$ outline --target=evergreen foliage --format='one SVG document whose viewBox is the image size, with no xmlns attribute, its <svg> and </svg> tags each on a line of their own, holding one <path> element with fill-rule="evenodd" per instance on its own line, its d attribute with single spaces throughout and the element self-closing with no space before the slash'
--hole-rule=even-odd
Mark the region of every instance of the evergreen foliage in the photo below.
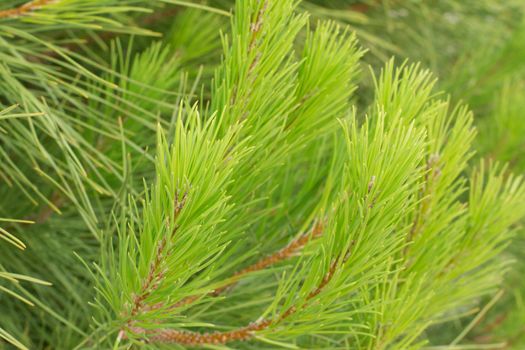
<svg viewBox="0 0 525 350">
<path fill-rule="evenodd" d="M 525 106 L 525 5 L 520 1 L 354 1 L 238 0 L 190 1 L 168 0 L 4 0 L 0 6 L 0 349 L 280 349 L 522 349 L 525 345 L 524 232 L 520 225 L 525 217 L 525 140 L 522 114 Z"/>
</svg>

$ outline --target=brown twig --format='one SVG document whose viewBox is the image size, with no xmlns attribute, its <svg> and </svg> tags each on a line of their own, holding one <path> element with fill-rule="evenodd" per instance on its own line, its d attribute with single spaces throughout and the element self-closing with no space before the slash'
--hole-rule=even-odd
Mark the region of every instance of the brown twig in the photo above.
<svg viewBox="0 0 525 350">
<path fill-rule="evenodd" d="M 374 2 L 367 2 L 361 1 L 351 5 L 349 7 L 350 10 L 356 12 L 360 13 L 365 14 L 369 12 L 379 5 L 381 5 L 381 0 L 377 0 Z"/>
<path fill-rule="evenodd" d="M 350 6 L 350 10 L 356 12 L 362 13 L 366 13 L 370 10 L 371 6 L 368 4 L 362 3 L 358 3 Z"/>
<path fill-rule="evenodd" d="M 58 0 L 33 0 L 13 9 L 9 9 L 0 11 L 0 18 L 11 18 L 23 16 L 30 14 L 32 12 L 52 3 Z"/>
<path fill-rule="evenodd" d="M 218 296 L 237 283 L 239 279 L 251 273 L 262 270 L 292 257 L 302 249 L 313 239 L 317 238 L 323 233 L 323 228 L 321 222 L 314 225 L 311 231 L 303 234 L 283 248 L 276 252 L 239 271 L 235 272 L 231 278 L 232 281 L 223 286 L 216 289 L 207 295 L 214 296 Z M 195 295 L 183 299 L 174 305 L 174 308 L 188 305 L 199 299 L 199 296 Z M 157 305 L 152 308 L 157 308 L 162 305 Z"/>
<path fill-rule="evenodd" d="M 251 22 L 250 27 L 251 37 L 248 46 L 248 52 L 252 51 L 254 48 L 256 44 L 256 40 L 259 34 L 263 24 L 263 21 L 264 15 L 268 5 L 268 1 L 265 1 L 263 5 L 259 11 L 257 13 L 256 17 L 252 23 Z"/>
<path fill-rule="evenodd" d="M 166 329 L 159 331 L 151 331 L 154 335 L 150 337 L 149 342 L 154 343 L 174 343 L 189 346 L 196 346 L 208 344 L 225 344 L 234 341 L 247 341 L 255 337 L 255 333 L 266 329 L 284 320 L 297 312 L 298 308 L 292 305 L 278 317 L 274 319 L 265 319 L 249 324 L 249 325 L 235 330 L 223 332 L 201 333 Z M 319 295 L 333 277 L 337 267 L 337 263 L 333 262 L 324 277 L 316 288 L 307 295 L 306 302 L 302 305 L 301 310 L 308 306 L 308 301 Z"/>
<path fill-rule="evenodd" d="M 51 197 L 48 202 L 38 213 L 30 215 L 24 217 L 24 220 L 29 222 L 32 224 L 42 224 L 48 221 L 53 214 L 54 213 L 59 212 L 60 208 L 64 203 L 65 199 L 58 190 L 57 190 L 52 193 Z"/>
<path fill-rule="evenodd" d="M 135 320 L 135 316 L 143 312 L 152 309 L 146 305 L 145 301 L 159 286 L 166 272 L 162 267 L 166 253 L 169 247 L 169 242 L 177 232 L 178 228 L 176 221 L 182 210 L 186 202 L 187 197 L 187 193 L 180 197 L 178 193 L 174 197 L 172 225 L 170 225 L 170 218 L 166 224 L 168 228 L 173 227 L 170 235 L 162 237 L 157 246 L 154 258 L 150 265 L 148 273 L 142 284 L 139 294 L 135 295 L 133 298 L 131 310 L 129 313 L 130 318 L 126 325 L 130 329 L 138 330 L 134 326 Z M 122 329 L 119 334 L 121 338 L 125 336 L 124 330 Z"/>
<path fill-rule="evenodd" d="M 235 341 L 247 341 L 253 339 L 258 331 L 261 331 L 279 323 L 296 313 L 298 310 L 306 308 L 311 300 L 320 294 L 330 282 L 335 274 L 338 266 L 340 266 L 339 259 L 334 259 L 324 276 L 315 289 L 308 294 L 300 308 L 296 306 L 291 306 L 278 316 L 271 319 L 262 319 L 240 328 L 231 331 L 206 333 L 202 333 L 167 329 L 160 330 L 147 330 L 138 328 L 134 330 L 142 334 L 151 335 L 148 341 L 151 343 L 174 343 L 187 346 L 214 345 L 224 344 Z M 349 247 L 342 257 L 342 263 L 345 263 L 349 258 L 356 241 L 352 241 Z"/>
<path fill-rule="evenodd" d="M 50 204 L 44 207 L 37 215 L 35 219 L 35 223 L 40 224 L 44 223 L 49 220 L 52 215 L 61 207 L 65 200 L 59 191 L 55 191 L 52 195 L 50 200 Z"/>
<path fill-rule="evenodd" d="M 262 320 L 236 330 L 225 332 L 219 332 L 198 334 L 193 332 L 166 330 L 157 331 L 151 339 L 152 342 L 175 343 L 192 346 L 203 344 L 223 344 L 227 342 L 248 340 L 252 338 L 254 332 L 268 328 L 274 321 Z M 212 296 L 218 296 L 236 283 L 240 278 L 253 272 L 259 271 L 292 257 L 299 251 L 304 248 L 309 241 L 320 236 L 323 231 L 322 223 L 316 223 L 310 231 L 302 235 L 280 250 L 233 274 L 232 281 L 208 294 Z M 160 243 L 157 255 L 142 289 L 142 294 L 134 298 L 134 303 L 130 316 L 135 316 L 140 312 L 146 310 L 153 310 L 161 308 L 164 304 L 159 303 L 149 307 L 143 301 L 149 296 L 152 290 L 149 286 L 153 284 L 155 272 L 161 262 L 160 258 L 164 245 Z M 333 263 L 330 269 L 317 288 L 307 296 L 307 301 L 317 296 L 331 279 L 336 267 Z M 175 308 L 190 304 L 198 300 L 200 296 L 195 295 L 185 298 L 172 306 Z M 127 325 L 128 329 L 140 334 L 148 334 L 146 330 L 139 327 L 134 327 L 134 323 L 131 319 Z M 294 314 L 297 309 L 293 306 L 284 312 L 278 320 L 280 321 Z M 175 217 L 180 211 L 181 205 L 175 205 Z M 124 330 L 120 331 L 119 338 L 126 338 Z"/>
<path fill-rule="evenodd" d="M 218 295 L 233 285 L 240 278 L 253 272 L 260 271 L 287 259 L 293 256 L 302 249 L 313 239 L 318 238 L 322 233 L 322 224 L 316 223 L 310 232 L 305 233 L 290 243 L 285 247 L 274 253 L 243 269 L 233 274 L 234 281 L 224 286 L 217 289 L 213 292 L 213 295 Z"/>
<path fill-rule="evenodd" d="M 231 281 L 207 294 L 209 296 L 218 296 L 237 283 L 239 279 L 251 273 L 262 270 L 268 267 L 275 265 L 280 262 L 289 259 L 305 247 L 307 243 L 314 239 L 320 237 L 323 231 L 323 225 L 319 222 L 314 225 L 311 231 L 303 234 L 294 240 L 286 246 L 278 251 L 270 255 L 243 269 L 236 272 L 228 279 Z M 192 304 L 200 298 L 200 295 L 191 295 L 174 304 L 171 308 L 173 309 Z M 155 310 L 160 308 L 165 304 L 161 303 L 148 307 L 148 310 Z"/>
<path fill-rule="evenodd" d="M 145 299 L 149 297 L 153 291 L 157 288 L 161 281 L 164 274 L 161 269 L 162 264 L 167 243 L 166 237 L 163 237 L 159 243 L 157 247 L 156 253 L 153 261 L 150 266 L 148 274 L 141 288 L 141 292 L 133 298 L 133 304 L 132 309 L 130 313 L 131 317 L 136 316 L 143 308 Z"/>
<path fill-rule="evenodd" d="M 130 318 L 127 323 L 127 328 L 138 332 L 142 331 L 139 328 L 135 327 L 135 316 L 143 312 L 146 306 L 145 301 L 158 287 L 162 281 L 164 275 L 164 271 L 161 268 L 167 243 L 166 237 L 163 237 L 159 243 L 156 250 L 156 254 L 154 259 L 150 266 L 148 274 L 142 285 L 140 293 L 134 296 L 133 298 L 131 311 L 129 313 Z M 119 338 L 125 338 L 125 332 L 122 328 L 119 333 Z"/>
<path fill-rule="evenodd" d="M 164 330 L 157 332 L 154 336 L 150 338 L 150 342 L 155 343 L 174 343 L 189 346 L 196 346 L 206 344 L 224 344 L 233 341 L 247 341 L 254 337 L 254 332 L 263 330 L 269 327 L 273 323 L 269 320 L 261 320 L 263 321 L 253 323 L 249 325 L 232 331 L 208 333 L 201 333 L 172 330 Z"/>
</svg>

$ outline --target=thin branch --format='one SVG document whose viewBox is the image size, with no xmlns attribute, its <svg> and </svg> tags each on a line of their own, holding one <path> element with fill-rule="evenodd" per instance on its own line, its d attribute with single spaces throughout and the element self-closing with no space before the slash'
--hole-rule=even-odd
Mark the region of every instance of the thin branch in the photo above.
<svg viewBox="0 0 525 350">
<path fill-rule="evenodd" d="M 349 9 L 352 11 L 361 13 L 365 14 L 369 12 L 375 8 L 376 7 L 381 5 L 381 0 L 377 0 L 374 2 L 369 2 L 361 1 L 357 2 L 354 4 L 350 5 Z"/>
<path fill-rule="evenodd" d="M 288 259 L 294 256 L 307 245 L 306 244 L 312 240 L 321 236 L 323 227 L 320 223 L 314 225 L 311 231 L 303 234 L 283 248 L 276 252 L 241 270 L 235 273 L 232 278 L 235 280 L 228 284 L 215 290 L 212 295 L 218 295 L 220 294 L 233 285 L 241 278 L 253 272 L 260 271 L 268 267 L 275 265 L 280 262 Z"/>
<path fill-rule="evenodd" d="M 156 252 L 155 257 L 153 261 L 150 266 L 148 274 L 141 288 L 141 292 L 133 298 L 133 306 L 130 314 L 132 318 L 142 311 L 144 306 L 144 302 L 158 286 L 162 280 L 164 274 L 162 270 L 160 270 L 163 261 L 167 240 L 164 236 L 159 243 Z"/>
<path fill-rule="evenodd" d="M 176 330 L 166 329 L 160 330 L 148 330 L 140 328 L 135 328 L 134 331 L 141 334 L 148 334 L 152 336 L 147 340 L 151 343 L 173 343 L 188 346 L 215 345 L 224 344 L 235 341 L 247 341 L 253 339 L 258 331 L 262 331 L 280 323 L 294 314 L 298 311 L 307 308 L 310 301 L 320 294 L 331 281 L 335 273 L 338 266 L 339 259 L 334 259 L 331 264 L 329 269 L 324 276 L 315 289 L 308 294 L 300 308 L 292 306 L 287 309 L 277 317 L 270 319 L 262 319 L 240 328 L 231 331 L 202 333 Z M 356 241 L 352 241 L 350 246 L 344 255 L 342 255 L 342 263 L 344 264 L 350 256 Z"/>
<path fill-rule="evenodd" d="M 59 1 L 57 0 L 33 0 L 18 7 L 13 9 L 9 9 L 0 11 L 0 19 L 5 18 L 13 18 L 28 15 L 32 12 L 52 3 Z"/>
<path fill-rule="evenodd" d="M 253 332 L 262 330 L 269 327 L 272 323 L 266 319 L 232 331 L 201 334 L 183 331 L 163 330 L 159 332 L 152 338 L 154 342 L 178 343 L 192 346 L 202 344 L 223 344 L 231 341 L 252 339 Z M 320 236 L 323 230 L 322 224 L 316 223 L 311 231 L 303 234 L 280 250 L 233 274 L 232 281 L 208 294 L 210 296 L 218 296 L 235 284 L 241 278 L 253 272 L 259 271 L 290 258 L 306 246 L 309 241 Z M 162 240 L 157 249 L 156 258 L 150 267 L 150 271 L 143 285 L 141 294 L 134 298 L 132 309 L 130 313 L 132 317 L 143 311 L 155 310 L 163 307 L 164 303 L 158 303 L 152 306 L 145 305 L 144 301 L 151 293 L 158 284 L 159 279 L 156 273 L 162 261 L 162 257 L 166 241 Z M 330 280 L 335 270 L 335 265 L 332 266 L 329 272 L 318 287 L 307 296 L 307 300 L 317 296 Z M 201 297 L 197 295 L 192 295 L 173 305 L 170 309 L 172 309 L 191 304 Z M 144 329 L 135 326 L 132 318 L 127 324 L 128 329 L 140 334 L 147 333 Z M 296 312 L 296 307 L 291 307 L 283 313 L 279 320 L 285 319 Z M 179 214 L 183 204 L 184 200 L 175 205 L 175 218 Z M 119 338 L 126 338 L 123 328 L 119 334 Z"/>
<path fill-rule="evenodd" d="M 350 10 L 355 12 L 364 13 L 362 14 L 369 12 L 371 5 L 364 3 L 355 3 L 357 4 L 353 4 L 350 6 Z"/>
<path fill-rule="evenodd" d="M 173 330 L 149 331 L 139 329 L 145 333 L 151 333 L 155 334 L 148 341 L 152 343 L 174 343 L 188 346 L 211 345 L 225 344 L 234 341 L 247 341 L 254 338 L 256 332 L 267 329 L 271 326 L 279 323 L 297 312 L 299 308 L 292 306 L 276 318 L 271 320 L 265 319 L 252 323 L 247 326 L 230 331 L 223 332 L 203 333 Z M 306 302 L 302 305 L 301 309 L 306 308 L 310 300 L 319 295 L 333 277 L 337 267 L 337 263 L 333 262 L 324 277 L 316 288 L 307 295 Z"/>
<path fill-rule="evenodd" d="M 174 199 L 173 224 L 171 232 L 168 236 L 164 236 L 158 243 L 154 258 L 150 265 L 148 273 L 142 284 L 140 292 L 133 297 L 132 307 L 129 314 L 130 318 L 126 325 L 131 329 L 134 329 L 135 316 L 143 312 L 152 309 L 145 304 L 145 300 L 158 288 L 164 276 L 166 271 L 162 269 L 162 265 L 165 259 L 166 250 L 169 249 L 169 242 L 175 235 L 178 229 L 176 221 L 182 210 L 186 202 L 187 197 L 187 193 L 185 193 L 179 199 L 179 194 L 176 194 Z M 121 330 L 119 334 L 120 339 L 124 337 L 124 330 Z M 168 218 L 167 227 L 171 226 Z"/>
<path fill-rule="evenodd" d="M 60 207 L 64 204 L 65 200 L 59 191 L 54 191 L 50 199 L 50 204 L 45 206 L 37 215 L 34 219 L 36 224 L 41 224 L 47 222 L 53 214 L 60 210 Z"/>
<path fill-rule="evenodd" d="M 228 283 L 223 286 L 216 289 L 207 295 L 212 296 L 218 296 L 237 283 L 243 277 L 257 271 L 260 271 L 292 257 L 305 247 L 307 243 L 314 239 L 320 237 L 323 231 L 322 223 L 316 223 L 311 231 L 303 234 L 278 251 L 239 271 L 235 272 Z M 199 296 L 195 295 L 183 299 L 174 305 L 173 308 L 189 305 L 199 299 Z M 152 309 L 157 309 L 163 305 L 159 304 L 152 307 Z"/>
<path fill-rule="evenodd" d="M 292 257 L 305 247 L 307 243 L 314 239 L 319 237 L 323 232 L 323 227 L 321 223 L 316 223 L 311 231 L 303 234 L 278 251 L 241 270 L 236 272 L 229 278 L 229 282 L 207 294 L 207 296 L 219 296 L 237 283 L 243 277 L 257 271 L 260 271 Z M 198 300 L 203 295 L 191 295 L 174 304 L 170 309 L 174 309 L 191 304 Z M 151 306 L 144 306 L 144 310 L 157 310 L 165 305 L 162 303 L 158 303 Z"/>
<path fill-rule="evenodd" d="M 273 322 L 269 320 L 263 320 L 232 331 L 208 333 L 200 333 L 172 330 L 162 330 L 150 339 L 150 342 L 155 343 L 173 343 L 190 346 L 195 346 L 207 344 L 225 344 L 232 341 L 246 341 L 252 339 L 254 336 L 254 332 L 263 330 L 269 327 Z"/>
</svg>

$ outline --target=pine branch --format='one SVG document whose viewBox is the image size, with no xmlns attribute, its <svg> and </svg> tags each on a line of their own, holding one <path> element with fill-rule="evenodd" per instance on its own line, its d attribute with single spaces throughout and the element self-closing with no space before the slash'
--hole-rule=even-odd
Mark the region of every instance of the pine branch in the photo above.
<svg viewBox="0 0 525 350">
<path fill-rule="evenodd" d="M 427 2 L 314 0 L 237 0 L 233 16 L 228 11 L 234 0 L 210 1 L 221 9 L 186 0 L 3 0 L 0 13 L 0 109 L 14 104 L 19 112 L 0 111 L 0 220 L 17 229 L 17 238 L 0 227 L 0 255 L 0 290 L 18 299 L 1 303 L 0 348 L 5 341 L 23 349 L 45 346 L 59 349 L 145 347 L 254 347 L 297 347 L 311 349 L 420 349 L 425 341 L 436 342 L 431 326 L 441 333 L 448 320 L 459 317 L 497 287 L 511 263 L 507 257 L 522 248 L 517 241 L 503 254 L 525 213 L 523 182 L 498 166 L 483 166 L 471 176 L 472 117 L 467 108 L 450 103 L 465 95 L 480 117 L 482 153 L 510 164 L 519 173 L 523 167 L 523 85 L 523 28 L 509 38 L 519 0 L 494 6 L 494 0 Z M 361 90 L 356 90 L 362 53 L 354 37 L 373 52 L 364 59 L 379 70 L 377 59 L 392 51 L 440 72 L 440 84 L 456 92 L 452 99 L 435 93 L 433 76 L 415 65 L 389 63 L 379 79 L 361 79 Z M 480 331 L 514 340 L 506 328 L 523 320 L 518 307 Z M 517 75 L 496 104 L 492 99 L 503 76 Z M 310 22 L 308 14 L 349 24 L 348 30 L 329 22 Z M 5 220 L 2 216 L 29 218 L 40 224 L 53 218 L 50 225 L 29 225 L 25 220 Z M 129 40 L 120 33 L 156 36 Z M 231 17 L 231 31 L 222 31 L 223 19 Z M 178 11 L 162 4 L 191 7 L 192 11 Z M 366 111 L 360 107 L 370 102 L 370 89 L 377 93 Z M 513 286 L 510 295 L 520 294 L 524 285 Z M 159 33 L 136 27 L 151 24 Z M 497 54 L 485 55 L 484 45 Z M 486 26 L 487 17 L 498 26 Z M 158 144 L 156 160 L 151 151 Z M 104 42 L 118 36 L 109 46 Z M 173 23 L 159 23 L 173 17 Z"/>
<path fill-rule="evenodd" d="M 263 270 L 295 256 L 313 239 L 320 237 L 322 234 L 322 225 L 318 222 L 310 232 L 305 233 L 301 235 L 286 246 L 278 251 L 270 255 L 265 257 L 253 264 L 234 273 L 231 277 L 227 279 L 228 282 L 222 286 L 213 290 L 212 292 L 208 293 L 208 296 L 219 296 L 237 283 L 242 278 L 254 272 Z M 198 295 L 192 295 L 176 303 L 172 308 L 175 308 L 188 305 L 198 300 L 201 297 Z M 157 304 L 147 309 L 157 309 L 162 307 L 162 304 Z"/>
<path fill-rule="evenodd" d="M 167 227 L 173 227 L 171 235 L 167 236 L 163 236 L 157 244 L 157 246 L 154 257 L 150 265 L 149 270 L 138 294 L 133 297 L 132 306 L 130 313 L 130 319 L 128 322 L 128 327 L 134 329 L 134 318 L 139 314 L 145 311 L 151 310 L 152 308 L 145 305 L 145 300 L 156 290 L 163 279 L 165 271 L 162 266 L 166 258 L 168 246 L 168 241 L 172 239 L 177 231 L 178 227 L 175 223 L 186 202 L 187 192 L 180 198 L 176 195 L 174 202 L 173 224 L 167 223 Z M 125 334 L 121 333 L 121 337 Z"/>
<path fill-rule="evenodd" d="M 220 295 L 236 284 L 242 278 L 254 272 L 260 271 L 274 265 L 293 257 L 298 253 L 313 239 L 320 237 L 322 234 L 322 225 L 318 222 L 311 231 L 303 234 L 278 251 L 235 273 L 231 277 L 227 279 L 227 283 L 220 287 L 215 289 L 206 295 L 215 297 Z M 161 303 L 150 306 L 144 305 L 143 302 L 155 287 L 153 281 L 160 281 L 163 275 L 157 273 L 162 262 L 163 256 L 165 249 L 166 241 L 164 237 L 157 249 L 156 257 L 152 265 L 142 288 L 142 293 L 134 298 L 133 307 L 131 312 L 131 316 L 135 316 L 142 311 L 156 310 L 162 308 L 165 304 Z M 194 295 L 185 298 L 173 305 L 170 309 L 173 309 L 191 304 L 199 299 L 202 296 Z M 127 324 L 133 329 L 136 329 L 131 326 L 132 322 Z M 178 208 L 182 209 L 182 205 Z"/>
<path fill-rule="evenodd" d="M 33 0 L 13 9 L 3 10 L 0 11 L 0 19 L 5 18 L 12 18 L 30 15 L 31 12 L 38 10 L 47 5 L 57 2 L 61 0 Z"/>
<path fill-rule="evenodd" d="M 302 250 L 306 245 L 310 241 L 321 236 L 323 232 L 322 224 L 317 223 L 310 232 L 305 233 L 291 242 L 285 247 L 276 252 L 241 270 L 234 273 L 232 277 L 233 281 L 219 288 L 215 289 L 212 293 L 215 297 L 221 294 L 233 285 L 240 279 L 249 274 L 255 272 L 260 271 L 269 267 L 277 264 L 294 256 Z"/>
<path fill-rule="evenodd" d="M 225 344 L 234 341 L 247 341 L 255 337 L 257 332 L 265 330 L 282 322 L 297 312 L 298 308 L 292 305 L 274 319 L 267 319 L 259 320 L 241 328 L 232 331 L 208 333 L 201 333 L 172 330 L 155 331 L 135 330 L 140 332 L 153 335 L 147 341 L 151 343 L 175 343 L 188 346 L 211 345 Z M 334 261 L 318 286 L 307 295 L 305 302 L 301 307 L 303 309 L 307 307 L 309 301 L 310 301 L 322 292 L 332 279 L 338 265 Z"/>
</svg>

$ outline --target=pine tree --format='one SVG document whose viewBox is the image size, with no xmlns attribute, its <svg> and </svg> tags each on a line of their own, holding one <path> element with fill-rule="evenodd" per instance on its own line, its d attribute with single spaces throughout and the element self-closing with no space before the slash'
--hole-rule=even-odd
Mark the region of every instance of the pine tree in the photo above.
<svg viewBox="0 0 525 350">
<path fill-rule="evenodd" d="M 525 209 L 523 113 L 525 72 L 525 7 L 521 1 L 371 1 L 219 0 L 206 2 L 170 0 L 4 0 L 0 9 L 0 349 L 187 349 L 521 349 L 525 344 L 523 224 Z"/>
</svg>

